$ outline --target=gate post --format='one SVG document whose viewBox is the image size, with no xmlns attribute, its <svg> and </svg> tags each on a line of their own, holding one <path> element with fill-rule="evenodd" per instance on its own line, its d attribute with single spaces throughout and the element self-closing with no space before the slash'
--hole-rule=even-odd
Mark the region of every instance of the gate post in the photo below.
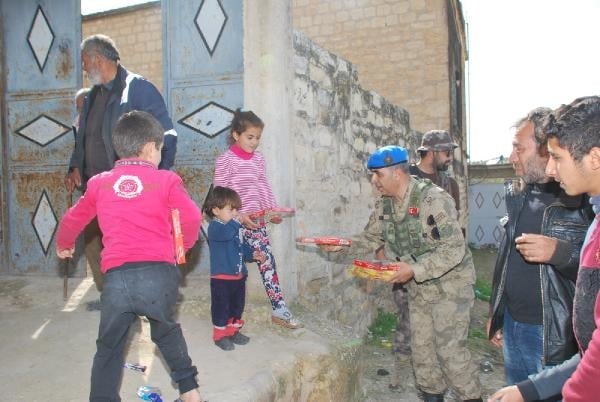
<svg viewBox="0 0 600 402">
<path fill-rule="evenodd" d="M 8 249 L 6 236 L 7 230 L 6 213 L 7 215 L 6 188 L 7 168 L 5 163 L 4 152 L 6 145 L 6 140 L 5 99 L 5 72 L 4 40 L 4 34 L 3 29 L 0 29 L 0 274 L 8 272 Z M 0 9 L 0 26 L 4 26 L 4 19 Z"/>
<path fill-rule="evenodd" d="M 267 161 L 268 176 L 278 203 L 283 206 L 296 207 L 293 143 L 292 138 L 292 125 L 294 77 L 293 64 L 293 28 L 291 18 L 291 2 L 287 0 L 244 0 L 244 105 L 257 113 L 265 123 L 260 148 Z M 296 252 L 294 240 L 295 219 L 287 219 L 272 229 L 272 241 L 282 284 L 288 300 L 296 295 L 298 287 L 295 259 Z"/>
</svg>

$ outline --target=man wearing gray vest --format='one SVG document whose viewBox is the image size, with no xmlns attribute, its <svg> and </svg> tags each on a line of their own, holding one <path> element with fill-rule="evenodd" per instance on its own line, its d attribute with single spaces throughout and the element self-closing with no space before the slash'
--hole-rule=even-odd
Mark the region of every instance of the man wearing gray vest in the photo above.
<svg viewBox="0 0 600 402">
<path fill-rule="evenodd" d="M 445 393 L 449 386 L 453 387 L 463 401 L 481 401 L 481 388 L 477 369 L 466 346 L 471 310 L 474 300 L 473 285 L 476 277 L 471 255 L 457 220 L 457 212 L 451 197 L 444 191 L 427 180 L 418 180 L 409 174 L 408 153 L 405 148 L 397 146 L 388 146 L 377 149 L 370 157 L 366 166 L 372 173 L 372 183 L 383 196 L 377 201 L 368 223 L 361 235 L 352 242 L 344 257 L 368 257 L 384 247 L 389 256 L 394 255 L 397 271 L 389 282 L 405 284 L 409 294 L 412 364 L 417 386 L 425 402 L 443 402 Z M 323 251 L 341 251 L 341 246 L 320 246 Z"/>
</svg>

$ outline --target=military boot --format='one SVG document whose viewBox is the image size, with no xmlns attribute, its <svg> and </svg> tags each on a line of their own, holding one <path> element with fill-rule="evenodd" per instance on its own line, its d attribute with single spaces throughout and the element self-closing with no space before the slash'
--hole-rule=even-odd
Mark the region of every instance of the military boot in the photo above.
<svg viewBox="0 0 600 402">
<path fill-rule="evenodd" d="M 422 397 L 424 402 L 444 402 L 444 395 L 442 394 L 431 394 L 426 392 L 422 392 Z"/>
</svg>

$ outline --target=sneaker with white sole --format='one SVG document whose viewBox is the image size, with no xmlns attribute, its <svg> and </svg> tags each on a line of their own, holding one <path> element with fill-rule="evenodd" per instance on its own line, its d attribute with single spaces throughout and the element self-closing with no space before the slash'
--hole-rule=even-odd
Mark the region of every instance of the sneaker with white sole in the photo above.
<svg viewBox="0 0 600 402">
<path fill-rule="evenodd" d="M 286 328 L 292 329 L 296 329 L 304 327 L 301 321 L 297 319 L 292 316 L 291 312 L 285 311 L 281 313 L 274 311 L 272 318 L 272 323 L 279 325 Z"/>
</svg>

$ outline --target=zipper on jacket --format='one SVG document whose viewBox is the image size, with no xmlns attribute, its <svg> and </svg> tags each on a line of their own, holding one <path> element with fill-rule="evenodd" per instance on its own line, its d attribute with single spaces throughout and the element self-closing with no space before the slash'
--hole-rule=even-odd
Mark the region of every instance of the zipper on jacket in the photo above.
<svg viewBox="0 0 600 402">
<path fill-rule="evenodd" d="M 547 357 L 547 329 L 548 327 L 546 321 L 545 295 L 543 283 L 543 274 L 544 264 L 540 263 L 539 266 L 540 286 L 542 309 L 542 363 L 544 367 L 546 365 Z M 540 234 L 546 236 L 544 229 L 547 223 L 547 213 L 551 208 L 558 207 L 565 207 L 564 203 L 557 202 L 553 202 L 544 208 L 541 227 L 540 228 Z"/>
</svg>

